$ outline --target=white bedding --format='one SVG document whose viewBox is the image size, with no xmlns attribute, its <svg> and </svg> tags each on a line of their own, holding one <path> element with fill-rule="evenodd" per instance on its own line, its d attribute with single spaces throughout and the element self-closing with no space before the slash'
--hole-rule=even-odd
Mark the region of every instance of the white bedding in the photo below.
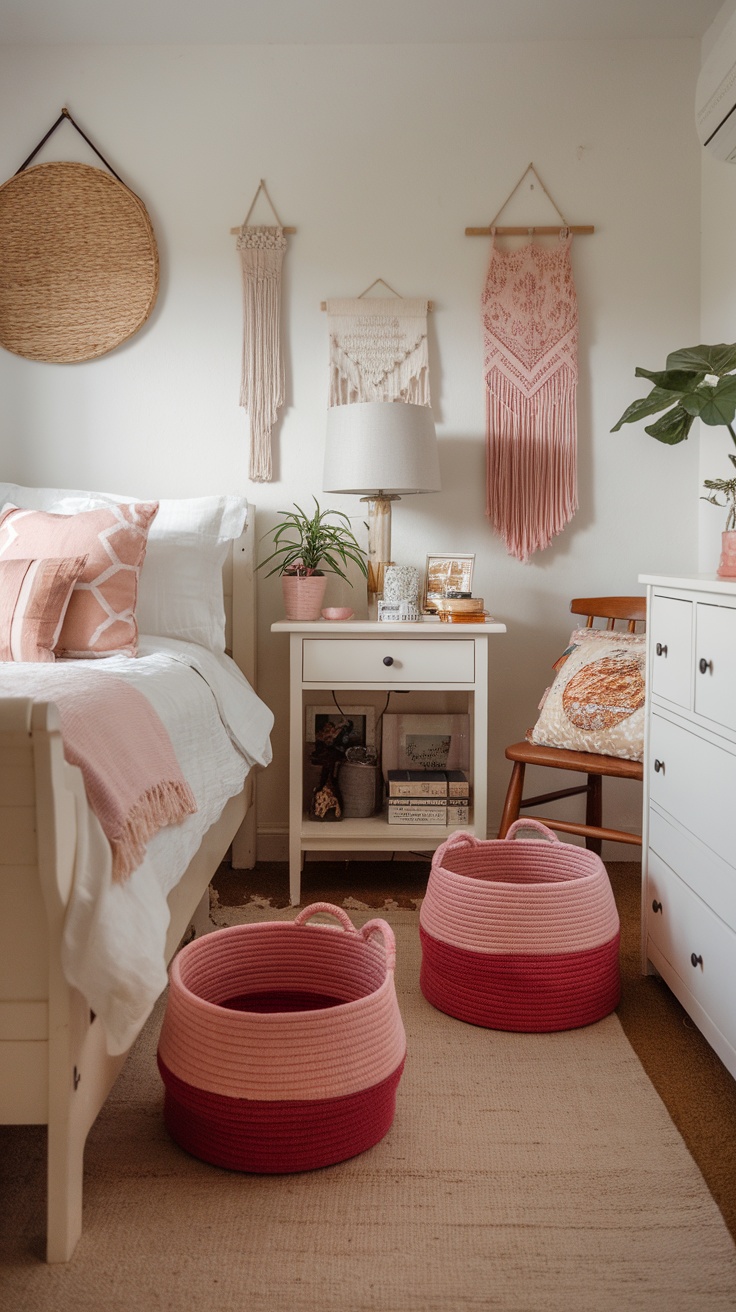
<svg viewBox="0 0 736 1312">
<path fill-rule="evenodd" d="M 139 1032 L 167 981 L 164 951 L 169 919 L 167 896 L 189 864 L 206 830 L 218 817 L 226 801 L 241 790 L 248 771 L 254 764 L 265 765 L 271 760 L 270 733 L 274 718 L 230 659 L 188 642 L 143 636 L 139 642 L 139 658 L 114 657 L 68 664 L 99 668 L 127 680 L 148 698 L 168 731 L 177 759 L 197 801 L 197 812 L 154 836 L 142 864 L 123 885 L 112 881 L 110 848 L 96 819 L 87 806 L 79 806 L 75 878 L 64 930 L 62 963 L 66 978 L 82 993 L 105 1027 L 109 1052 L 124 1052 Z M 3 667 L 4 691 L 10 692 L 8 678 L 22 696 L 22 665 Z"/>
</svg>

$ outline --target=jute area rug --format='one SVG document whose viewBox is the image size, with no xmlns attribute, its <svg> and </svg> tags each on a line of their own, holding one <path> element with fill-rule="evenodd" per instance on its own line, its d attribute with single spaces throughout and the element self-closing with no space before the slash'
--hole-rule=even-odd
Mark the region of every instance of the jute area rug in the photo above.
<svg viewBox="0 0 736 1312">
<path fill-rule="evenodd" d="M 411 910 L 353 911 L 356 925 L 380 913 L 394 925 L 398 946 L 397 985 L 410 1046 L 392 1130 L 376 1148 L 344 1164 L 298 1176 L 254 1177 L 215 1169 L 188 1157 L 169 1140 L 161 1122 L 162 1091 L 154 1061 L 161 1010 L 151 1019 L 87 1141 L 83 1236 L 71 1265 L 50 1268 L 43 1265 L 44 1193 L 44 1133 L 35 1129 L 2 1129 L 0 1203 L 4 1219 L 0 1306 L 10 1312 L 140 1312 L 209 1309 L 219 1312 L 459 1312 L 472 1309 L 584 1312 L 686 1312 L 736 1308 L 736 1250 L 703 1180 L 614 1016 L 584 1030 L 539 1036 L 492 1032 L 457 1022 L 432 1009 L 419 993 L 418 915 Z M 294 916 L 252 905 L 215 913 L 219 924 Z"/>
</svg>

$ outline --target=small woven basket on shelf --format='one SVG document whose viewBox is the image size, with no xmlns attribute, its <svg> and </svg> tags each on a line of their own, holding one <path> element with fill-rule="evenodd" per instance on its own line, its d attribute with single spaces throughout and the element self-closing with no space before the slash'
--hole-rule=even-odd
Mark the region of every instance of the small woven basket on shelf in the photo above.
<svg viewBox="0 0 736 1312">
<path fill-rule="evenodd" d="M 346 761 L 340 764 L 338 772 L 338 781 L 342 798 L 344 818 L 365 818 L 373 815 L 379 807 L 379 767 L 371 763 Z"/>
<path fill-rule="evenodd" d="M 106 354 L 133 335 L 150 316 L 160 287 L 158 252 L 150 218 L 141 200 L 112 174 L 86 164 L 64 161 L 34 165 L 21 171 L 0 186 L 0 346 L 28 359 L 59 363 L 81 362 Z"/>
<path fill-rule="evenodd" d="M 191 1154 L 215 1165 L 248 1172 L 279 1173 L 309 1170 L 347 1159 L 373 1146 L 387 1133 L 394 1116 L 396 1092 L 405 1059 L 406 1041 L 394 987 L 395 945 L 393 933 L 386 921 L 373 919 L 358 932 L 343 909 L 317 902 L 301 911 L 294 921 L 239 925 L 212 933 L 192 942 L 177 955 L 171 967 L 169 996 L 159 1044 L 158 1062 L 165 1089 L 164 1119 L 172 1138 Z M 319 911 L 335 916 L 340 925 L 306 924 Z"/>
<path fill-rule="evenodd" d="M 425 997 L 440 1010 L 461 1020 L 499 1030 L 541 1032 L 577 1028 L 601 1019 L 615 1008 L 620 998 L 619 919 L 606 869 L 597 854 L 558 840 L 555 834 L 538 821 L 523 819 L 512 825 L 505 840 L 481 841 L 463 832 L 455 832 L 435 853 L 420 916 L 422 955 L 420 985 Z M 523 829 L 535 830 L 544 841 L 518 839 Z"/>
</svg>

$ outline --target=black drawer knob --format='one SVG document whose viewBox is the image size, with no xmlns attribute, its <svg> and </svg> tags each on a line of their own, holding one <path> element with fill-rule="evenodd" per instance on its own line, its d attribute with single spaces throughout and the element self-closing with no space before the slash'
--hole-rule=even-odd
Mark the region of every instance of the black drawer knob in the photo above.
<svg viewBox="0 0 736 1312">
<path fill-rule="evenodd" d="M 668 649 L 666 644 L 656 643 L 656 656 L 667 656 Z"/>
<path fill-rule="evenodd" d="M 659 759 L 655 759 L 653 765 L 655 773 L 660 773 L 660 772 L 664 774 L 665 770 L 665 762 Z"/>
<path fill-rule="evenodd" d="M 655 899 L 652 903 L 652 910 L 654 913 L 658 913 L 662 912 L 662 903 Z"/>
<path fill-rule="evenodd" d="M 392 666 L 394 662 L 394 658 L 390 656 L 385 656 L 383 659 L 383 664 L 388 667 Z"/>
<path fill-rule="evenodd" d="M 703 963 L 702 955 L 697 955 L 694 951 L 690 956 L 691 963 L 694 968 L 697 968 L 698 966 L 702 967 Z"/>
<path fill-rule="evenodd" d="M 712 660 L 706 660 L 705 658 L 701 658 L 699 662 L 699 669 L 701 674 L 705 674 L 710 671 L 712 673 L 713 668 L 713 664 Z"/>
</svg>

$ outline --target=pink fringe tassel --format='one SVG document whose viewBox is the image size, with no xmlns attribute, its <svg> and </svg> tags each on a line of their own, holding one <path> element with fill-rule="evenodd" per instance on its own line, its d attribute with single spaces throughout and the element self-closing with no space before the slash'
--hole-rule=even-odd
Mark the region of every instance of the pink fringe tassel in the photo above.
<svg viewBox="0 0 736 1312">
<path fill-rule="evenodd" d="M 570 370 L 562 369 L 556 372 L 529 398 L 510 383 L 503 373 L 493 369 L 486 379 L 487 485 L 487 515 L 504 541 L 508 552 L 524 563 L 536 551 L 547 547 L 571 519 L 577 508 L 577 448 L 576 379 Z"/>
</svg>

